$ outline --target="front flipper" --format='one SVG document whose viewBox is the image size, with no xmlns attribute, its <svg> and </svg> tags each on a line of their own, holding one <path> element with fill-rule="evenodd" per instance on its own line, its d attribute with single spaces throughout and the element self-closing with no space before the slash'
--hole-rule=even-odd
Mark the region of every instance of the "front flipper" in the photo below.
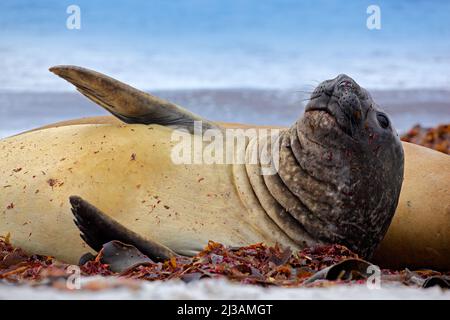
<svg viewBox="0 0 450 320">
<path fill-rule="evenodd" d="M 139 90 L 110 77 L 92 70 L 80 67 L 67 65 L 51 67 L 49 70 L 59 76 L 76 86 L 78 91 L 97 104 L 98 104 L 126 123 L 157 124 L 185 129 L 192 133 L 194 132 L 194 121 L 201 121 L 203 130 L 212 129 L 219 129 L 219 126 L 190 112 L 183 108 L 174 104 Z"/>
<path fill-rule="evenodd" d="M 169 259 L 177 254 L 170 249 L 154 241 L 144 238 L 138 234 L 128 229 L 86 201 L 79 197 L 75 196 L 71 196 L 70 201 L 75 219 L 74 221 L 81 232 L 80 236 L 90 247 L 98 252 L 101 250 L 104 244 L 114 240 L 117 240 L 127 244 L 133 245 L 143 253 L 153 260 L 158 261 Z"/>
</svg>

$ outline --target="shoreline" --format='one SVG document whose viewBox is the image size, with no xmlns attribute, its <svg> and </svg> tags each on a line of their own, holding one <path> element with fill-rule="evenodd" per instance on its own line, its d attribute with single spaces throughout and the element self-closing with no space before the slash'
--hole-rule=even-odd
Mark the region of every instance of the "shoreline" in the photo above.
<svg viewBox="0 0 450 320">
<path fill-rule="evenodd" d="M 245 123 L 261 125 L 273 125 L 288 126 L 295 122 L 302 113 L 309 94 L 302 91 L 288 90 L 244 89 L 199 89 L 187 90 L 160 90 L 152 91 L 153 94 L 176 103 L 208 119 L 229 122 Z M 0 91 L 0 138 L 59 121 L 92 116 L 109 115 L 106 111 L 94 104 L 77 92 L 34 92 Z M 369 90 L 375 100 L 391 117 L 395 127 L 401 135 L 418 123 L 426 127 L 434 127 L 440 124 L 450 123 L 450 90 L 434 89 L 388 89 L 386 90 Z"/>
</svg>

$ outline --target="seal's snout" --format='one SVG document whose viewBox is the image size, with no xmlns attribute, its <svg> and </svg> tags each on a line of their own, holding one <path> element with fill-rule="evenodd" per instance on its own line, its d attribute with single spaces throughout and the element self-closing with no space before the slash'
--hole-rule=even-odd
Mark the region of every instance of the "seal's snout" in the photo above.
<svg viewBox="0 0 450 320">
<path fill-rule="evenodd" d="M 359 86 L 353 79 L 346 75 L 342 75 L 337 77 L 337 79 L 334 84 L 334 91 L 338 96 L 347 95 L 353 95 L 357 97 L 359 96 L 361 92 L 361 88 Z"/>
<path fill-rule="evenodd" d="M 362 90 L 360 86 L 350 77 L 344 74 L 338 76 L 335 80 L 333 84 L 333 92 L 335 97 L 338 98 L 341 105 L 341 107 L 354 109 L 360 107 L 360 101 L 359 101 L 362 96 Z"/>
<path fill-rule="evenodd" d="M 362 127 L 364 114 L 367 114 L 367 109 L 371 107 L 368 101 L 369 97 L 366 91 L 357 84 L 355 80 L 345 74 L 339 74 L 336 78 L 324 81 L 315 89 L 306 108 L 306 111 L 325 111 L 333 117 L 343 132 L 353 137 L 357 130 Z"/>
</svg>

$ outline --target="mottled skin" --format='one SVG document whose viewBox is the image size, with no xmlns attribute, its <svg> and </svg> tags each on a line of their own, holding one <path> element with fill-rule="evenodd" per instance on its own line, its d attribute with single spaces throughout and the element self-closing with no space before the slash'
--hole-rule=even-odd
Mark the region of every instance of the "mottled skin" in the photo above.
<svg viewBox="0 0 450 320">
<path fill-rule="evenodd" d="M 260 183 L 255 178 L 254 188 L 260 201 L 277 213 L 285 215 L 278 207 L 278 205 L 293 217 L 307 235 L 319 243 L 342 243 L 365 257 L 370 257 L 386 232 L 396 209 L 403 179 L 403 171 L 404 159 L 402 145 L 396 132 L 392 127 L 388 118 L 378 107 L 367 92 L 346 75 L 340 75 L 334 79 L 323 82 L 313 93 L 303 116 L 288 130 L 281 136 L 279 170 L 276 176 L 265 176 L 265 184 L 273 200 L 267 198 L 267 194 L 255 185 Z M 287 224 L 281 227 L 287 229 Z M 289 228 L 293 228 L 291 221 Z"/>
</svg>

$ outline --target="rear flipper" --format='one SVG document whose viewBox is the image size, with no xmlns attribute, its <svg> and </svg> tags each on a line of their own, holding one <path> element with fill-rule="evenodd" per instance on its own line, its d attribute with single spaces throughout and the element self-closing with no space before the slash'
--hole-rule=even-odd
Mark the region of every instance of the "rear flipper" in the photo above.
<svg viewBox="0 0 450 320">
<path fill-rule="evenodd" d="M 128 229 L 110 217 L 103 213 L 98 209 L 78 196 L 71 196 L 70 201 L 75 219 L 74 221 L 81 232 L 80 236 L 93 250 L 100 251 L 105 243 L 115 240 L 132 245 L 153 260 L 158 261 L 166 260 L 178 255 L 167 247 L 151 240 L 144 238 L 138 234 Z"/>
</svg>

